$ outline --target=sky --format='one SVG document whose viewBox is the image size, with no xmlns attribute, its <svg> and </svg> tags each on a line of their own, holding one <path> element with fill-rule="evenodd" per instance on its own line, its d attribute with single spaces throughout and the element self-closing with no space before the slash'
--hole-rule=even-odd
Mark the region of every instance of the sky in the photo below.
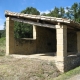
<svg viewBox="0 0 80 80">
<path fill-rule="evenodd" d="M 42 13 L 47 13 L 51 10 L 53 10 L 55 6 L 59 8 L 60 7 L 65 7 L 63 8 L 68 7 L 69 7 L 73 5 L 75 2 L 79 3 L 80 1 L 80 0 L 0 0 L 0 29 L 1 31 L 4 27 L 4 23 L 6 19 L 5 16 L 5 12 L 6 10 L 14 12 L 20 12 L 28 7 L 33 7 L 40 11 Z"/>
</svg>

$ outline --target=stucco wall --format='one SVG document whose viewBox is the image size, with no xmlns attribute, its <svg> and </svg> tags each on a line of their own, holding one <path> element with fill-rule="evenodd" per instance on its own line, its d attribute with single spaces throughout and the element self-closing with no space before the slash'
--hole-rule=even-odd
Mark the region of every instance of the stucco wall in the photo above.
<svg viewBox="0 0 80 80">
<path fill-rule="evenodd" d="M 55 29 L 51 29 L 42 27 L 36 27 L 36 32 L 37 30 L 36 35 L 36 40 L 28 40 L 30 39 L 26 40 L 21 40 L 23 39 L 19 40 L 21 39 L 15 40 L 15 48 L 14 46 L 15 50 L 15 53 L 18 54 L 28 54 L 39 53 L 52 52 L 56 52 L 56 30 Z"/>
<path fill-rule="evenodd" d="M 56 52 L 56 45 L 57 47 L 56 40 L 56 29 L 51 29 L 42 27 L 38 27 L 37 25 L 36 29 L 37 33 L 36 31 L 36 40 L 28 40 L 30 39 L 26 40 L 18 40 L 16 41 L 15 39 L 15 48 L 14 46 L 15 50 L 15 53 L 22 54 L 26 54 L 41 53 L 52 52 Z M 67 51 L 70 52 L 75 52 L 73 53 L 74 55 L 77 51 L 77 33 L 73 31 L 69 32 L 67 34 Z"/>
<path fill-rule="evenodd" d="M 20 39 L 22 40 L 15 40 L 15 48 L 14 46 L 15 50 L 15 54 L 31 54 L 36 53 L 36 40 L 24 40 Z"/>
<path fill-rule="evenodd" d="M 56 30 L 55 29 L 51 29 L 42 27 L 36 27 L 37 35 L 37 41 L 36 39 L 37 43 L 37 52 L 39 53 L 52 52 L 56 52 Z"/>
</svg>

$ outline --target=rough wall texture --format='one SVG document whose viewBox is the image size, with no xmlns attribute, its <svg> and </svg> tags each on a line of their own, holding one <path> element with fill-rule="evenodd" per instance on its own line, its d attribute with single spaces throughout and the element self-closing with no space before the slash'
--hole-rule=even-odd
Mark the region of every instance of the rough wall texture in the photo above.
<svg viewBox="0 0 80 80">
<path fill-rule="evenodd" d="M 56 67 L 60 70 L 58 71 L 61 71 L 62 73 L 65 72 L 66 72 L 79 66 L 80 66 L 80 55 L 72 55 L 74 56 L 69 56 L 63 59 L 65 60 L 61 61 L 57 61 L 55 60 Z"/>
<path fill-rule="evenodd" d="M 20 54 L 28 54 L 39 53 L 52 52 L 56 52 L 56 30 L 42 27 L 36 27 L 36 32 L 37 30 L 36 34 L 37 32 L 36 39 L 37 40 L 15 40 L 15 48 L 14 46 L 15 50 L 16 55 L 17 53 Z"/>
<path fill-rule="evenodd" d="M 39 53 L 43 52 L 41 53 L 45 52 L 43 53 L 48 52 L 56 52 L 56 30 L 55 29 L 51 29 L 42 27 L 36 27 L 37 35 L 37 52 Z"/>
<path fill-rule="evenodd" d="M 65 71 L 71 70 L 72 69 L 78 66 L 80 66 L 80 55 L 76 55 L 74 56 L 68 56 L 67 59 L 64 64 L 65 66 Z"/>
<path fill-rule="evenodd" d="M 15 40 L 15 48 L 14 46 L 15 50 L 15 54 L 31 54 L 36 53 L 36 40 Z"/>
<path fill-rule="evenodd" d="M 15 48 L 16 52 L 14 53 L 22 54 L 20 53 L 25 54 L 40 53 L 52 52 L 56 52 L 56 46 L 57 48 L 56 39 L 56 30 L 55 29 L 51 29 L 42 27 L 38 27 L 37 25 L 36 29 L 37 33 L 36 31 L 36 40 L 19 40 L 15 41 Z M 68 52 L 72 52 L 76 53 L 77 51 L 77 36 L 76 32 L 71 32 L 73 31 L 67 33 L 67 50 Z"/>
</svg>

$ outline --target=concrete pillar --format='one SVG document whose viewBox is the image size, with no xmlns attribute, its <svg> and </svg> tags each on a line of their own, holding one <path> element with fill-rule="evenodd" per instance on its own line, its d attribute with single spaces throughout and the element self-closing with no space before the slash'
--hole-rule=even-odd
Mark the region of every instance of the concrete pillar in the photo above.
<svg viewBox="0 0 80 80">
<path fill-rule="evenodd" d="M 80 53 L 80 32 L 77 32 L 77 49 L 79 55 Z"/>
<path fill-rule="evenodd" d="M 37 26 L 33 25 L 33 39 L 36 39 L 36 27 Z"/>
<path fill-rule="evenodd" d="M 10 17 L 7 17 L 6 20 L 6 55 L 13 54 L 14 52 L 14 21 L 11 20 Z"/>
<path fill-rule="evenodd" d="M 56 61 L 58 69 L 62 72 L 64 72 L 64 63 L 67 56 L 67 26 L 63 25 L 56 25 L 58 28 L 58 26 L 61 27 L 56 29 L 57 41 L 57 57 L 56 59 L 57 63 Z"/>
</svg>

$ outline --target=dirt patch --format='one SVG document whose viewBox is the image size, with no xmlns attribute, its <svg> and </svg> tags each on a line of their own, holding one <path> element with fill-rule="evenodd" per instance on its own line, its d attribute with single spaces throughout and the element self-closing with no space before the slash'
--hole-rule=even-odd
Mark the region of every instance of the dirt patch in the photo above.
<svg viewBox="0 0 80 80">
<path fill-rule="evenodd" d="M 0 80 L 47 80 L 52 79 L 60 75 L 60 73 L 55 66 L 54 62 L 52 62 L 44 60 L 35 59 L 23 58 L 22 59 L 10 57 L 1 57 L 0 60 Z"/>
</svg>

